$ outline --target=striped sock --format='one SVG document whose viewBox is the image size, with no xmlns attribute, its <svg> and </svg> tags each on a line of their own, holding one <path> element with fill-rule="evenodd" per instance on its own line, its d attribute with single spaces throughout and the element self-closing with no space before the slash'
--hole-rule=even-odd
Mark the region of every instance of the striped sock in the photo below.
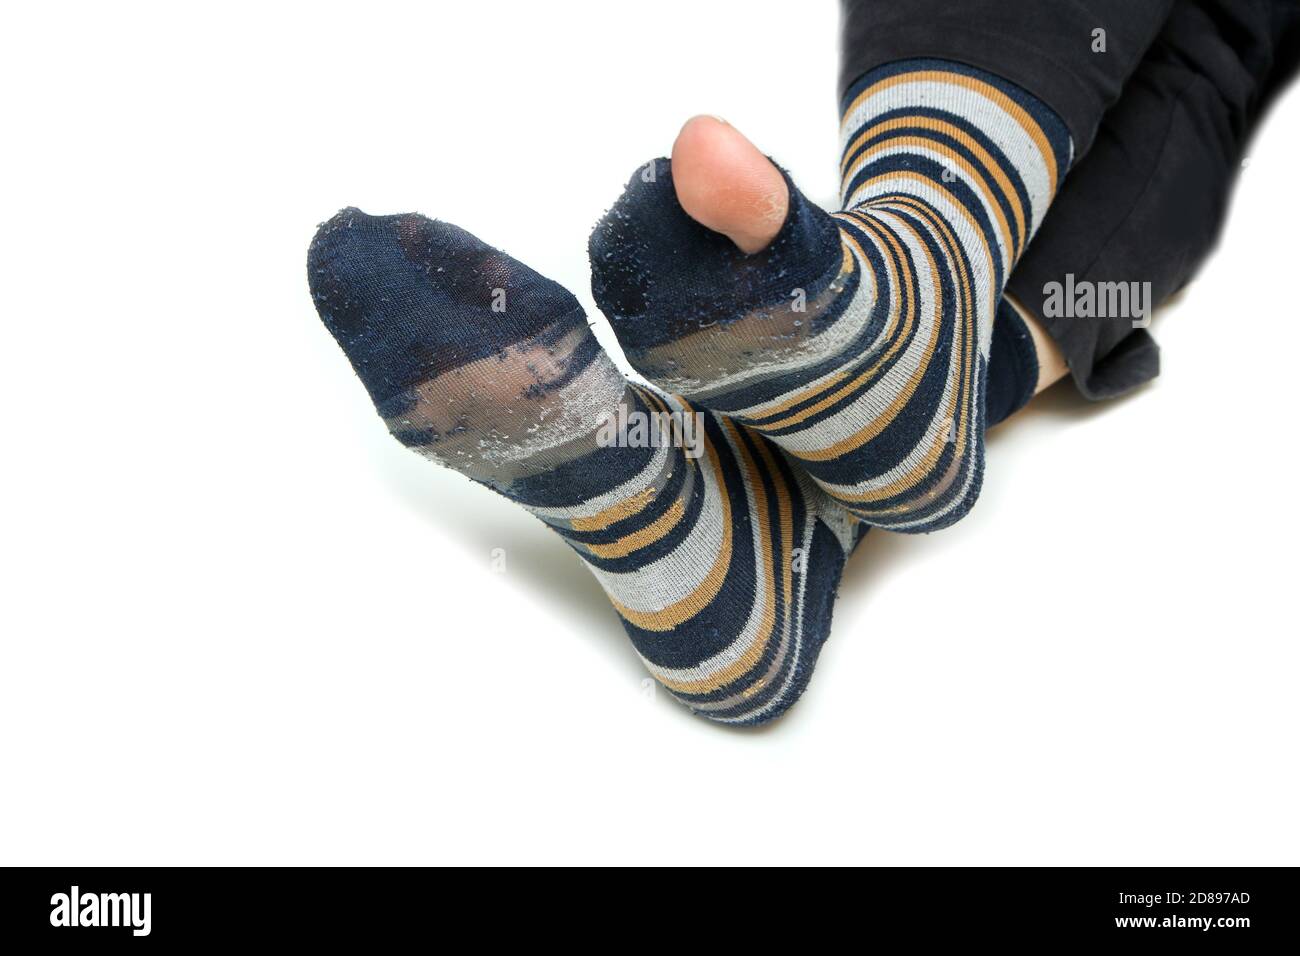
<svg viewBox="0 0 1300 956">
<path fill-rule="evenodd" d="M 349 358 L 393 434 L 404 444 L 516 501 L 561 535 L 602 584 L 647 668 L 674 696 L 708 719 L 737 724 L 763 723 L 784 711 L 803 691 L 829 628 L 831 607 L 844 562 L 859 526 L 765 438 L 719 415 L 701 412 L 694 432 L 695 410 L 686 401 L 627 382 L 594 340 L 579 304 L 566 290 L 454 226 L 415 215 L 372 217 L 348 208 L 320 228 L 309 253 L 309 280 L 319 314 Z"/>
<path fill-rule="evenodd" d="M 901 531 L 932 531 L 957 521 L 975 503 L 982 479 L 987 374 L 994 319 L 1006 277 L 1038 226 L 1070 161 L 1072 145 L 1061 119 L 1022 89 L 985 72 L 945 61 L 911 60 L 876 69 L 853 85 L 843 107 L 842 211 L 830 216 L 804 198 L 789 180 L 790 213 L 774 242 L 752 256 L 688 217 L 676 200 L 667 160 L 642 168 L 592 235 L 593 293 L 611 321 L 632 365 L 654 383 L 762 432 L 801 464 L 823 490 L 865 522 Z"/>
</svg>

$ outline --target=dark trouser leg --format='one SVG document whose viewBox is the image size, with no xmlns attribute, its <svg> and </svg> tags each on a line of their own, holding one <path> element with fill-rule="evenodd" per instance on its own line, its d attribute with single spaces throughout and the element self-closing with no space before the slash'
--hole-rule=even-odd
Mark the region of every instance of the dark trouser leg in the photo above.
<svg viewBox="0 0 1300 956">
<path fill-rule="evenodd" d="M 1070 129 L 1076 158 L 1088 150 L 1104 113 L 1117 100 L 1125 83 L 1161 29 L 1174 0 L 1073 0 L 1067 3 L 1029 0 L 842 0 L 840 94 L 861 75 L 882 64 L 909 58 L 932 57 L 965 63 L 988 71 L 1020 85 L 1057 112 Z"/>
<path fill-rule="evenodd" d="M 1119 395 L 1157 375 L 1159 350 L 1147 330 L 1133 327 L 1132 315 L 1085 317 L 1051 314 L 1045 291 L 1049 283 L 1091 283 L 1093 291 L 1107 283 L 1150 283 L 1150 305 L 1157 306 L 1189 281 L 1216 241 L 1244 146 L 1265 101 L 1294 70 L 1299 6 L 1294 3 L 1242 0 L 1181 0 L 1128 84 L 1116 106 L 1105 114 L 1091 151 L 1075 166 L 1006 289 L 1009 296 L 1035 315 L 1061 347 L 1080 392 L 1095 400 Z"/>
</svg>

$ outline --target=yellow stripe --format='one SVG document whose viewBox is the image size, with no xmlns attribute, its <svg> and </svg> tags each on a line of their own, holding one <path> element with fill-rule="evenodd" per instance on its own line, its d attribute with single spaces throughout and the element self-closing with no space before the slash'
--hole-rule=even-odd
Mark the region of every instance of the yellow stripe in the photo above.
<svg viewBox="0 0 1300 956">
<path fill-rule="evenodd" d="M 595 531 L 602 530 L 619 521 L 637 514 L 651 503 L 658 491 L 654 486 L 648 486 L 635 494 L 589 517 L 572 519 L 570 525 L 574 531 Z"/>
<path fill-rule="evenodd" d="M 590 553 L 599 558 L 620 558 L 656 542 L 668 534 L 683 518 L 685 511 L 683 503 L 679 498 L 659 518 L 637 531 L 624 536 L 609 544 L 589 544 L 584 546 Z"/>
<path fill-rule="evenodd" d="M 779 528 L 781 536 L 781 557 L 783 572 L 782 579 L 784 604 L 783 625 L 788 635 L 792 611 L 793 589 L 792 575 L 793 547 L 793 508 L 790 490 L 777 466 L 772 453 L 766 442 L 761 440 L 756 442 L 769 474 L 777 491 L 777 500 Z"/>
</svg>

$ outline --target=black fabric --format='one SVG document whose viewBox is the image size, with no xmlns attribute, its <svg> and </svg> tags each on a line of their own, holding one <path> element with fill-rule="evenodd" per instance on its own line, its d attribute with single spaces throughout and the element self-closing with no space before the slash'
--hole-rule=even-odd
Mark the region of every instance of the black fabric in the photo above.
<svg viewBox="0 0 1300 956">
<path fill-rule="evenodd" d="M 1012 275 L 1006 291 L 1038 319 L 1062 348 L 1079 391 L 1092 400 L 1117 396 L 1158 374 L 1159 350 L 1147 330 L 1133 327 L 1132 317 L 1086 318 L 1044 315 L 1045 285 L 1055 282 L 1151 282 L 1151 305 L 1159 305 L 1188 282 L 1216 241 L 1243 150 L 1264 108 L 1300 64 L 1300 2 L 1296 0 L 1179 0 L 1175 3 L 1101 0 L 971 0 L 958 4 L 934 0 L 843 0 L 842 90 L 877 63 L 921 53 L 969 62 L 1018 82 L 1060 113 L 1075 137 L 1076 162 L 1034 241 Z M 1094 53 L 1089 39 L 1097 26 L 1106 30 L 1107 53 Z"/>
<path fill-rule="evenodd" d="M 1119 97 L 1124 83 L 1151 44 L 1168 15 L 1174 0 L 894 0 L 842 0 L 840 94 L 868 70 L 895 60 L 926 57 L 954 60 L 978 67 L 1019 84 L 1055 110 L 1070 128 L 1077 155 L 1087 151 L 1103 114 Z M 1105 52 L 1094 52 L 1094 33 L 1104 29 Z"/>
<path fill-rule="evenodd" d="M 1131 317 L 1085 318 L 1045 315 L 1044 287 L 1073 275 L 1075 283 L 1150 282 L 1151 305 L 1158 306 L 1188 283 L 1216 243 L 1245 146 L 1263 105 L 1294 67 L 1294 52 L 1279 60 L 1279 41 L 1294 42 L 1297 5 L 1233 0 L 1185 0 L 1176 5 L 1166 25 L 1125 88 L 1120 100 L 1104 117 L 1094 145 L 1072 171 L 1038 234 L 1012 275 L 1006 292 L 1034 314 L 1062 348 L 1079 391 L 1091 400 L 1121 395 L 1159 373 L 1159 349 L 1147 329 L 1134 329 Z"/>
</svg>

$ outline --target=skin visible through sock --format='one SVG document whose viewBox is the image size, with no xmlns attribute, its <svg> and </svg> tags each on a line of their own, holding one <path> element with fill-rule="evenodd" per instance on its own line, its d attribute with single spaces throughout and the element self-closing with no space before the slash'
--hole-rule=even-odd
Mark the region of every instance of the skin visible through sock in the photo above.
<svg viewBox="0 0 1300 956">
<path fill-rule="evenodd" d="M 774 181 L 735 131 L 702 118 L 687 125 L 677 152 L 689 178 L 678 188 L 669 163 L 647 183 L 634 181 L 592 237 L 593 289 L 634 366 L 649 379 L 761 431 L 799 461 L 826 492 L 864 521 L 903 531 L 932 531 L 958 520 L 976 500 L 982 479 L 985 388 L 994 314 L 1008 273 L 1041 220 L 1070 158 L 1069 137 L 1058 117 L 1024 91 L 988 74 L 939 61 L 910 61 L 881 68 L 861 80 L 845 102 L 843 212 L 830 217 L 803 198 L 785 176 L 789 209 L 774 239 L 752 256 L 743 253 L 769 238 Z M 710 155 L 754 173 L 731 183 L 721 198 L 698 184 L 711 175 Z M 700 227 L 703 220 L 735 241 Z"/>
<path fill-rule="evenodd" d="M 785 179 L 775 165 L 737 129 L 718 116 L 702 115 L 687 120 L 674 142 L 671 157 L 675 193 L 684 211 L 695 221 L 728 237 L 739 249 L 748 254 L 758 253 L 772 243 L 783 225 L 789 208 L 789 194 Z M 1061 349 L 1031 313 L 1007 296 L 1032 335 L 1039 371 L 1035 392 L 1040 392 L 1062 378 L 1069 372 Z"/>
<path fill-rule="evenodd" d="M 555 530 L 587 565 L 605 590 L 648 669 L 674 696 L 705 717 L 724 723 L 759 724 L 780 715 L 804 690 L 829 627 L 832 602 L 846 555 L 855 542 L 856 524 L 770 442 L 724 417 L 699 411 L 683 400 L 627 382 L 594 340 L 578 302 L 567 291 L 457 227 L 415 215 L 373 217 L 348 208 L 321 227 L 309 252 L 308 277 L 319 314 L 348 357 L 389 429 L 404 445 L 514 500 Z"/>
</svg>

